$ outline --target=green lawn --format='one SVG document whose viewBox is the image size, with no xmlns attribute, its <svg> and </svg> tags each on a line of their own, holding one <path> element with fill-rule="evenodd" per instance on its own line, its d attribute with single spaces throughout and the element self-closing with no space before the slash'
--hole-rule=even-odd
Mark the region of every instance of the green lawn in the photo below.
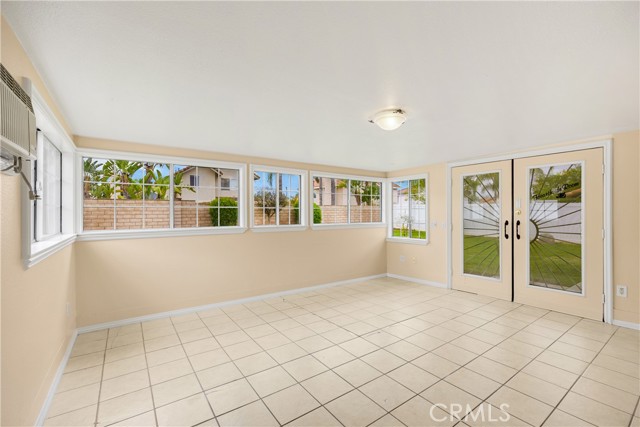
<svg viewBox="0 0 640 427">
<path fill-rule="evenodd" d="M 499 270 L 499 239 L 491 237 L 464 235 L 464 273 L 467 274 L 479 275 L 487 277 L 498 277 L 500 273 Z"/>
<path fill-rule="evenodd" d="M 409 237 L 409 230 L 407 229 L 394 228 L 393 231 L 393 237 Z M 414 230 L 412 230 L 411 235 L 412 238 L 422 239 L 426 239 L 426 231 Z"/>
<path fill-rule="evenodd" d="M 581 244 L 561 242 L 552 242 L 545 239 L 534 242 L 530 247 L 530 258 L 531 262 L 530 273 L 532 282 L 545 283 L 550 285 L 555 284 L 562 288 L 568 288 L 578 284 L 581 286 L 582 279 L 581 268 Z"/>
<path fill-rule="evenodd" d="M 531 281 L 538 283 L 545 283 L 553 287 L 567 288 L 581 283 L 581 244 L 561 242 L 552 242 L 544 239 L 535 241 L 530 247 L 530 259 L 531 263 L 530 272 Z M 499 239 L 494 237 L 474 236 L 465 236 L 464 241 L 465 252 L 464 259 L 464 272 L 468 274 L 481 275 L 489 277 L 499 277 Z"/>
</svg>

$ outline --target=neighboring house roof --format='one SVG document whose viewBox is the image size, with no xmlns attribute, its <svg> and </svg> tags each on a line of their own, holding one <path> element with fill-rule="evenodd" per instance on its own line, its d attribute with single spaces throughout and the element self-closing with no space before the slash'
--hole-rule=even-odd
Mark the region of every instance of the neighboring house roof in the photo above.
<svg viewBox="0 0 640 427">
<path fill-rule="evenodd" d="M 219 176 L 223 176 L 224 172 L 219 168 L 212 168 L 200 167 L 200 169 L 209 170 L 210 170 Z M 184 174 L 196 168 L 196 166 L 187 166 L 187 167 L 181 170 L 180 172 Z"/>
</svg>

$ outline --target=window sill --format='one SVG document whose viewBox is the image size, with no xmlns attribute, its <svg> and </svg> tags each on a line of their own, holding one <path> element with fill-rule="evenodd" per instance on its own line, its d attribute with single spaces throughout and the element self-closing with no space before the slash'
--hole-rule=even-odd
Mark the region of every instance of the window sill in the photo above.
<svg viewBox="0 0 640 427">
<path fill-rule="evenodd" d="M 24 264 L 25 268 L 28 269 L 50 256 L 73 243 L 77 237 L 75 234 L 65 234 L 40 242 L 35 242 L 30 245 L 30 255 L 28 259 L 25 259 Z"/>
<path fill-rule="evenodd" d="M 77 241 L 92 241 L 109 240 L 132 239 L 162 238 L 167 237 L 199 236 L 208 235 L 242 234 L 246 231 L 246 227 L 228 227 L 226 228 L 209 228 L 187 229 L 169 229 L 147 230 L 124 230 L 84 232 L 77 236 Z"/>
<path fill-rule="evenodd" d="M 392 237 L 388 237 L 387 236 L 386 241 L 392 243 L 400 243 L 405 244 L 420 245 L 425 246 L 429 243 L 428 239 L 423 239 L 425 240 L 419 239 L 404 238 Z"/>
<path fill-rule="evenodd" d="M 270 225 L 272 226 L 255 226 L 251 227 L 251 232 L 283 232 L 300 231 L 304 231 L 309 228 L 305 225 L 295 225 L 285 226 L 279 225 L 281 226 Z"/>
<path fill-rule="evenodd" d="M 386 223 L 353 223 L 349 224 L 315 224 L 311 226 L 314 231 L 319 230 L 344 229 L 350 229 L 365 228 L 382 228 L 386 227 Z"/>
</svg>

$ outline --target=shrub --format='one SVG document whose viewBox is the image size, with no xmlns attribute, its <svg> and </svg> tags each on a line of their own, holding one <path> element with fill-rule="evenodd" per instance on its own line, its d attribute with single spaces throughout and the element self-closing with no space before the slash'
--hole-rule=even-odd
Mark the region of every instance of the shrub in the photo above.
<svg viewBox="0 0 640 427">
<path fill-rule="evenodd" d="M 313 205 L 313 222 L 314 224 L 318 224 L 322 223 L 322 211 L 320 207 L 320 206 L 315 203 Z"/>
<path fill-rule="evenodd" d="M 212 200 L 210 203 L 210 214 L 213 227 L 214 226 L 236 226 L 238 221 L 238 213 L 237 202 L 235 199 L 228 197 L 221 197 Z M 219 217 L 219 225 L 218 222 L 218 215 Z"/>
<path fill-rule="evenodd" d="M 320 206 L 315 203 L 313 205 L 313 223 L 316 224 L 320 224 L 322 221 L 322 211 L 320 207 Z M 299 209 L 294 210 L 294 218 L 296 223 L 299 223 L 298 218 L 299 213 Z M 298 199 L 296 199 L 293 204 L 294 209 L 299 207 L 299 203 Z"/>
</svg>

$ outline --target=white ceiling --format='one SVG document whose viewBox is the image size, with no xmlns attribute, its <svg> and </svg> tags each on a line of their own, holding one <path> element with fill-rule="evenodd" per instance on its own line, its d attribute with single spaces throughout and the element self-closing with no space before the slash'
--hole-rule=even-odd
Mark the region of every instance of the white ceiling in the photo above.
<svg viewBox="0 0 640 427">
<path fill-rule="evenodd" d="M 454 160 L 639 128 L 639 3 L 550 2 L 518 3 L 324 2 L 15 2 L 2 0 L 2 11 L 45 81 L 76 134 L 97 137 L 387 171 L 419 165 Z M 368 123 L 367 118 L 379 109 L 392 106 L 405 108 L 410 119 L 398 131 L 386 132 Z"/>
</svg>

